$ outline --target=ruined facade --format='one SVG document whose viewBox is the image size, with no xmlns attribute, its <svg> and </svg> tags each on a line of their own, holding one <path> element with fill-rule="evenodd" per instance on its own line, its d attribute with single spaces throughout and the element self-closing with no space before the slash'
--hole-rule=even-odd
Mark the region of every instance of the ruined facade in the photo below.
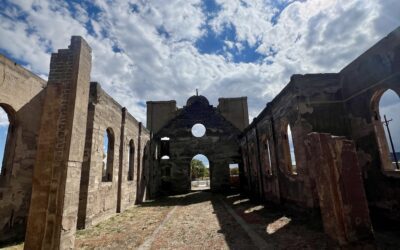
<svg viewBox="0 0 400 250">
<path fill-rule="evenodd" d="M 389 89 L 395 91 L 400 97 L 400 28 L 398 28 L 338 73 L 326 74 L 294 75 L 288 85 L 266 107 L 245 130 L 241 139 L 241 147 L 243 154 L 244 170 L 242 176 L 243 187 L 255 198 L 279 204 L 309 209 L 321 209 L 325 228 L 332 237 L 344 243 L 371 237 L 372 233 L 369 213 L 375 223 L 381 221 L 399 223 L 400 219 L 398 211 L 400 204 L 400 173 L 392 162 L 389 151 L 389 143 L 385 137 L 382 121 L 378 106 L 381 95 Z M 293 136 L 294 152 L 290 152 L 288 126 Z M 346 138 L 340 140 L 330 135 Z M 312 132 L 324 133 L 312 136 Z M 330 204 L 327 197 L 334 199 Z M 335 216 L 341 218 L 335 221 Z M 331 230 L 333 224 L 337 227 Z"/>
<path fill-rule="evenodd" d="M 48 82 L 0 55 L 0 106 L 7 112 L 10 122 L 0 180 L 0 243 L 25 238 L 25 249 L 73 249 L 76 229 L 90 227 L 148 198 L 154 198 L 164 195 L 189 192 L 190 188 L 190 161 L 195 154 L 202 153 L 210 159 L 211 190 L 217 192 L 229 189 L 229 164 L 235 163 L 239 165 L 241 188 L 253 198 L 283 206 L 288 206 L 304 211 L 319 211 L 326 233 L 342 244 L 373 239 L 373 228 L 378 220 L 399 223 L 400 191 L 400 175 L 391 161 L 378 104 L 382 94 L 390 88 L 400 96 L 400 27 L 338 73 L 301 75 L 294 75 L 288 84 L 249 125 L 246 97 L 219 99 L 218 107 L 213 107 L 204 96 L 191 96 L 183 108 L 178 108 L 175 101 L 147 102 L 147 129 L 105 92 L 99 83 L 90 82 L 91 62 L 91 48 L 81 37 L 72 37 L 70 47 L 52 54 Z M 199 123 L 206 127 L 205 135 L 196 138 L 191 131 L 194 125 Z"/>
<path fill-rule="evenodd" d="M 26 249 L 64 249 L 73 247 L 76 228 L 84 228 L 92 226 L 127 208 L 143 201 L 147 183 L 142 182 L 144 151 L 150 138 L 149 132 L 123 107 L 102 90 L 100 83 L 90 82 L 91 60 L 91 49 L 81 37 L 72 37 L 70 47 L 52 54 L 48 83 L 1 55 L 0 68 L 0 105 L 8 114 L 10 123 L 0 184 L 0 243 L 23 239 L 26 231 L 25 244 Z M 105 136 L 109 142 L 106 154 L 103 149 Z"/>
<path fill-rule="evenodd" d="M 229 164 L 241 164 L 241 157 L 239 147 L 239 136 L 241 132 L 248 124 L 247 98 L 220 98 L 218 107 L 212 107 L 204 96 L 191 96 L 183 108 L 177 109 L 175 101 L 163 102 L 147 102 L 147 127 L 154 134 L 151 141 L 151 156 L 149 160 L 151 168 L 151 195 L 155 197 L 162 194 L 187 193 L 190 189 L 191 182 L 190 175 L 190 162 L 195 155 L 202 154 L 209 158 L 210 166 L 210 186 L 212 191 L 222 191 L 230 188 L 230 177 Z M 206 130 L 203 136 L 197 137 L 192 134 L 192 127 L 197 124 L 202 124 Z"/>
</svg>

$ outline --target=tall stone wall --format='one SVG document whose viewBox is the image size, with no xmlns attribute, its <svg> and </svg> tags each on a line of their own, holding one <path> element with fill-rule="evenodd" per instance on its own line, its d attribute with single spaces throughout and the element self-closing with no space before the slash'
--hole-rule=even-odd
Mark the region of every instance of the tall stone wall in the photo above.
<svg viewBox="0 0 400 250">
<path fill-rule="evenodd" d="M 152 170 L 150 184 L 151 194 L 153 197 L 161 194 L 172 194 L 189 192 L 191 187 L 190 170 L 190 163 L 193 157 L 198 154 L 202 154 L 206 156 L 210 162 L 211 190 L 216 191 L 226 190 L 230 187 L 229 170 L 229 164 L 233 163 L 242 164 L 239 151 L 239 144 L 238 137 L 240 133 L 240 129 L 230 122 L 220 113 L 218 109 L 211 106 L 206 98 L 202 96 L 193 96 L 188 99 L 186 106 L 176 112 L 175 116 L 153 136 L 150 146 L 151 150 L 149 162 Z M 192 133 L 191 128 L 198 123 L 203 124 L 206 130 L 205 135 L 201 137 L 195 137 Z M 165 137 L 169 138 L 168 142 L 160 140 Z M 169 156 L 169 159 L 162 159 L 163 156 Z M 237 113 L 248 113 L 238 110 Z"/>
<path fill-rule="evenodd" d="M 373 232 L 369 215 L 369 211 L 359 164 L 355 147 L 354 142 L 347 140 L 343 137 L 333 137 L 328 134 L 310 133 L 306 139 L 307 156 L 309 159 L 312 179 L 315 183 L 318 195 L 324 228 L 326 233 L 332 238 L 336 240 L 343 245 L 360 241 L 373 239 Z"/>
<path fill-rule="evenodd" d="M 147 159 L 150 152 L 150 132 L 102 89 L 98 83 L 90 83 L 91 57 L 91 48 L 81 37 L 72 37 L 70 47 L 52 54 L 48 83 L 2 56 L 0 58 L 0 105 L 10 116 L 10 128 L 6 146 L 4 170 L 0 178 L 0 246 L 8 241 L 22 240 L 25 234 L 25 248 L 30 249 L 72 249 L 74 245 L 75 230 L 96 224 L 115 214 L 143 201 L 148 197 L 150 168 Z M 112 132 L 114 153 L 108 155 L 112 168 L 109 181 L 102 181 L 104 135 L 107 129 Z"/>
<path fill-rule="evenodd" d="M 350 64 L 340 72 L 345 105 L 349 120 L 351 133 L 351 137 L 356 143 L 361 166 L 366 187 L 367 196 L 373 217 L 375 220 L 382 220 L 383 215 L 387 221 L 393 221 L 400 222 L 400 215 L 397 210 L 400 206 L 400 172 L 394 170 L 389 154 L 389 147 L 384 134 L 384 129 L 382 125 L 383 114 L 379 114 L 379 104 L 380 98 L 385 91 L 390 89 L 396 92 L 400 98 L 400 28 L 398 28 Z M 388 117 L 388 119 L 392 118 L 397 119 L 397 117 Z"/>
<path fill-rule="evenodd" d="M 135 204 L 136 203 L 138 182 L 138 173 L 142 165 L 140 161 L 143 157 L 143 146 L 139 146 L 140 141 L 148 141 L 148 138 L 145 138 L 144 131 L 142 132 L 141 124 L 131 115 L 127 112 L 126 116 L 124 137 L 123 142 L 124 142 L 121 146 L 123 154 L 122 165 L 121 184 L 121 189 L 120 212 Z M 133 161 L 133 179 L 128 181 L 129 161 L 129 148 L 131 139 L 133 141 L 134 151 L 134 156 L 131 160 Z"/>
<path fill-rule="evenodd" d="M 90 92 L 88 126 L 86 136 L 85 160 L 83 166 L 81 181 L 79 219 L 79 228 L 90 227 L 135 204 L 137 198 L 138 176 L 142 164 L 143 152 L 141 143 L 145 143 L 149 140 L 146 137 L 146 130 L 141 128 L 141 124 L 120 105 L 101 89 L 100 85 L 95 82 L 91 84 Z M 106 181 L 102 180 L 102 173 L 104 165 L 104 142 L 107 130 L 112 130 L 112 137 L 107 140 L 113 140 L 113 152 L 108 152 L 107 157 L 112 157 L 112 175 L 111 180 Z M 133 180 L 128 180 L 129 145 L 132 139 L 134 147 L 134 176 Z"/>
<path fill-rule="evenodd" d="M 42 90 L 46 87 L 46 82 L 42 79 L 8 59 L 0 54 L 0 107 L 4 109 L 9 115 L 10 123 L 6 148 L 4 155 L 4 163 L 0 177 L 0 243 L 10 241 L 23 239 L 25 231 L 29 208 L 32 185 L 32 178 L 34 165 L 37 149 L 37 138 L 39 131 L 41 112 L 42 114 L 43 95 Z"/>
<path fill-rule="evenodd" d="M 87 116 L 87 106 L 89 95 L 89 82 L 91 67 L 91 50 L 87 43 L 80 37 L 72 37 L 69 49 L 64 49 L 52 54 L 48 84 L 45 91 L 45 100 L 43 106 L 37 152 L 33 177 L 32 194 L 25 243 L 25 249 L 64 249 L 73 247 L 76 228 L 79 196 L 79 181 L 82 165 L 85 139 Z"/>
<path fill-rule="evenodd" d="M 151 131 L 154 133 L 158 132 L 162 127 L 166 125 L 168 121 L 169 121 L 176 116 L 177 112 L 177 110 L 176 101 L 172 100 L 173 101 L 148 101 L 147 104 L 147 123 L 146 127 Z"/>
<path fill-rule="evenodd" d="M 249 125 L 249 117 L 248 112 L 247 97 L 239 97 L 237 98 L 219 98 L 219 103 L 217 107 L 218 110 L 221 114 L 223 116 L 230 122 L 233 124 L 242 131 L 243 130 Z"/>
<path fill-rule="evenodd" d="M 116 213 L 117 205 L 118 178 L 119 166 L 119 150 L 121 142 L 121 133 L 122 107 L 103 91 L 98 83 L 91 83 L 91 86 L 89 106 L 91 106 L 91 114 L 93 122 L 92 126 L 87 128 L 86 135 L 91 137 L 91 141 L 86 143 L 89 148 L 85 149 L 91 162 L 85 161 L 84 164 L 85 168 L 89 168 L 89 170 L 85 170 L 85 174 L 90 175 L 87 179 L 88 183 L 81 183 L 82 187 L 81 194 L 87 188 L 87 197 L 81 197 L 81 202 L 86 202 L 86 213 L 81 215 L 85 217 L 85 227 L 89 227 L 111 216 Z M 108 152 L 107 157 L 112 157 L 112 167 L 111 180 L 107 181 L 102 180 L 103 163 L 105 150 L 103 150 L 105 137 L 107 133 L 107 129 L 111 130 L 113 138 L 109 137 L 108 140 L 114 142 L 113 148 L 113 152 Z M 82 175 L 82 179 L 85 177 Z"/>
<path fill-rule="evenodd" d="M 289 204 L 299 207 L 314 208 L 317 203 L 314 189 L 309 177 L 308 163 L 305 157 L 305 149 L 302 143 L 309 132 L 316 131 L 347 134 L 346 120 L 343 110 L 344 105 L 340 101 L 341 93 L 338 74 L 314 74 L 312 75 L 294 75 L 285 89 L 271 102 L 267 106 L 245 131 L 242 140 L 242 152 L 246 152 L 247 165 L 251 167 L 248 172 L 252 175 L 247 182 L 250 192 L 260 199 Z M 292 170 L 292 164 L 289 145 L 288 125 L 291 129 L 294 146 L 294 154 L 296 163 L 295 170 Z"/>
<path fill-rule="evenodd" d="M 246 184 L 245 188 L 252 197 L 263 200 L 267 200 L 282 204 L 289 204 L 298 208 L 320 208 L 320 199 L 310 168 L 314 162 L 314 158 L 307 159 L 304 142 L 310 132 L 330 133 L 334 135 L 343 136 L 350 140 L 354 140 L 358 156 L 357 163 L 361 166 L 362 180 L 366 190 L 366 197 L 373 218 L 399 221 L 399 215 L 396 211 L 400 202 L 399 191 L 400 179 L 399 172 L 395 171 L 388 157 L 388 149 L 378 108 L 379 100 L 384 91 L 391 89 L 400 95 L 400 28 L 390 34 L 340 72 L 332 74 L 293 75 L 288 85 L 267 106 L 245 130 L 241 139 L 241 147 L 242 155 L 245 166 L 242 177 Z M 288 123 L 292 131 L 296 164 L 295 169 L 291 166 L 287 129 Z M 269 143 L 270 157 L 266 157 L 266 143 L 267 139 Z"/>
</svg>

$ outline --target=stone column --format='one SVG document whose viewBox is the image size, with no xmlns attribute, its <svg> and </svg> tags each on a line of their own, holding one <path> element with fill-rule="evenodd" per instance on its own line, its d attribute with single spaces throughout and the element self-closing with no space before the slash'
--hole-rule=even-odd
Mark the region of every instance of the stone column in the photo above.
<svg viewBox="0 0 400 250">
<path fill-rule="evenodd" d="M 324 228 L 326 233 L 340 244 L 344 245 L 357 242 L 368 241 L 373 239 L 373 233 L 369 215 L 369 211 L 364 189 L 360 166 L 358 162 L 356 149 L 353 141 L 348 140 L 343 137 L 335 137 L 328 134 L 312 133 L 307 136 L 306 144 L 308 165 L 312 179 L 314 180 L 316 185 Z"/>
<path fill-rule="evenodd" d="M 80 177 L 84 151 L 89 92 L 89 86 L 91 66 L 91 50 L 87 43 L 80 37 L 73 36 L 68 49 L 64 49 L 52 54 L 48 84 L 46 90 L 38 142 L 38 148 L 33 177 L 32 194 L 25 243 L 25 249 L 72 249 L 74 245 L 78 209 Z"/>
</svg>

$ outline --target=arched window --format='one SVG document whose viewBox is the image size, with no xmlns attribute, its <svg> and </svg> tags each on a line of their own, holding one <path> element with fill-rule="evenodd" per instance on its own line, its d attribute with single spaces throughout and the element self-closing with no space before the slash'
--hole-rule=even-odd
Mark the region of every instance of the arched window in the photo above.
<svg viewBox="0 0 400 250">
<path fill-rule="evenodd" d="M 0 168 L 0 175 L 2 176 L 6 175 L 9 170 L 7 167 L 7 159 L 9 159 L 11 139 L 14 131 L 14 126 L 12 116 L 13 115 L 12 108 L 7 106 L 7 105 L 4 106 L 0 104 Z"/>
<path fill-rule="evenodd" d="M 10 135 L 9 130 L 11 129 L 10 122 L 8 115 L 4 109 L 0 106 L 0 159 L 1 167 L 0 171 L 1 175 L 6 175 L 7 171 L 6 165 L 7 157 L 7 147 L 9 143 Z"/>
<path fill-rule="evenodd" d="M 389 170 L 400 170 L 400 115 L 399 111 L 400 107 L 400 102 L 399 95 L 394 91 L 389 89 L 384 92 L 381 96 L 377 95 L 374 105 L 374 118 L 373 116 L 375 130 L 377 138 L 381 159 L 384 169 Z"/>
<path fill-rule="evenodd" d="M 265 146 L 267 162 L 268 166 L 267 167 L 267 173 L 270 175 L 272 175 L 272 159 L 270 145 L 270 141 L 271 140 L 267 139 Z"/>
<path fill-rule="evenodd" d="M 105 133 L 104 135 L 103 152 L 103 160 L 102 177 L 102 181 L 105 182 L 111 182 L 113 177 L 113 168 L 114 148 L 114 134 L 111 128 L 108 128 Z"/>
<path fill-rule="evenodd" d="M 169 160 L 170 158 L 170 138 L 168 137 L 162 137 L 160 140 L 160 152 L 161 160 Z"/>
<path fill-rule="evenodd" d="M 128 181 L 130 181 L 134 180 L 134 159 L 135 149 L 133 140 L 130 140 L 129 144 L 128 161 Z"/>
<path fill-rule="evenodd" d="M 292 132 L 290 125 L 288 124 L 286 127 L 286 140 L 285 151 L 285 156 L 287 161 L 288 167 L 289 172 L 292 174 L 297 174 L 296 158 L 295 153 L 295 149 Z"/>
</svg>

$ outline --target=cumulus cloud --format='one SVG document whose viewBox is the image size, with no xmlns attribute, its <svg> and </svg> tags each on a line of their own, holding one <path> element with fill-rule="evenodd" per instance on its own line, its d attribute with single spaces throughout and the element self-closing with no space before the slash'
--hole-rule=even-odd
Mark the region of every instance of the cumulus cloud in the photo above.
<svg viewBox="0 0 400 250">
<path fill-rule="evenodd" d="M 8 126 L 9 124 L 9 122 L 7 114 L 0 106 L 0 127 Z"/>
<path fill-rule="evenodd" d="M 186 1 L 172 0 L 166 4 L 163 0 L 112 1 L 100 0 L 77 3 L 54 1 L 18 1 L 7 2 L 0 16 L 0 48 L 13 58 L 18 60 L 38 74 L 45 75 L 48 71 L 50 53 L 67 46 L 71 35 L 81 35 L 88 41 L 93 50 L 93 61 L 92 80 L 100 82 L 105 90 L 141 121 L 145 121 L 145 101 L 150 100 L 177 100 L 180 106 L 184 105 L 188 97 L 194 94 L 196 88 L 216 106 L 218 97 L 248 96 L 250 114 L 253 118 L 285 85 L 293 73 L 337 72 L 385 35 L 399 25 L 397 12 L 400 8 L 400 2 L 396 0 L 380 1 L 346 0 L 313 0 L 305 1 L 283 0 L 254 0 L 250 1 L 230 0 L 214 0 L 215 9 L 206 8 L 205 3 L 210 1 L 190 0 Z M 225 53 L 206 53 L 201 51 L 196 42 L 212 33 L 222 37 L 221 48 Z M 235 56 L 250 51 L 261 55 L 261 59 L 248 62 L 233 60 Z M 224 37 L 228 29 L 233 33 L 233 37 Z"/>
</svg>

